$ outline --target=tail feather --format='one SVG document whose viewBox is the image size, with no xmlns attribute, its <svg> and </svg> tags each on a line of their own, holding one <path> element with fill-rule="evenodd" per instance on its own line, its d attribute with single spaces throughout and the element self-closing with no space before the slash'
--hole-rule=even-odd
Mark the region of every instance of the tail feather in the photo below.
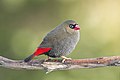
<svg viewBox="0 0 120 80">
<path fill-rule="evenodd" d="M 51 48 L 37 48 L 37 50 L 31 55 L 25 59 L 24 58 L 24 62 L 28 62 L 36 56 L 42 55 L 43 54 L 51 50 Z"/>
<path fill-rule="evenodd" d="M 31 55 L 25 59 L 24 58 L 24 62 L 28 62 L 34 58 L 34 54 Z"/>
</svg>

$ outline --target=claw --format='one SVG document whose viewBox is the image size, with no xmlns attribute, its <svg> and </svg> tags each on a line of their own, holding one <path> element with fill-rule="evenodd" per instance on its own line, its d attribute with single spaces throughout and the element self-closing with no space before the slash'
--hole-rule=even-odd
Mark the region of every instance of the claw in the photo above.
<svg viewBox="0 0 120 80">
<path fill-rule="evenodd" d="M 62 63 L 66 62 L 64 61 L 67 60 L 73 60 L 70 58 L 68 58 L 64 56 L 61 56 L 62 59 L 63 57 Z"/>
<path fill-rule="evenodd" d="M 48 61 L 52 59 L 48 56 L 44 61 L 46 61 L 44 62 Z"/>
</svg>

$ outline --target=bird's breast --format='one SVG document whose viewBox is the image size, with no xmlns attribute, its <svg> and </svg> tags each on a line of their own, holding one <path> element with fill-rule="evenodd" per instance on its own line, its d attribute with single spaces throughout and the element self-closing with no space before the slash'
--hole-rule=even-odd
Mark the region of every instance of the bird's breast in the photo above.
<svg viewBox="0 0 120 80">
<path fill-rule="evenodd" d="M 60 36 L 58 40 L 57 38 L 57 41 L 54 42 L 54 45 L 53 50 L 56 51 L 55 53 L 59 54 L 64 56 L 69 54 L 73 51 L 79 40 L 79 34 L 69 35 L 71 34 L 67 35 L 66 34 L 66 38 L 64 34 L 63 36 L 65 37 L 60 38 Z"/>
</svg>

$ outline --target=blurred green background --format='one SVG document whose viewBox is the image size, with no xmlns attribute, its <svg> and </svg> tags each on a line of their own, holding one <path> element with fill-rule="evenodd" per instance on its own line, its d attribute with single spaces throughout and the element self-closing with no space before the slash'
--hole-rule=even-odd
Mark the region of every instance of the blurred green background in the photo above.
<svg viewBox="0 0 120 80">
<path fill-rule="evenodd" d="M 97 57 L 108 56 L 119 55 L 120 53 L 120 20 L 120 0 L 0 0 L 0 55 L 3 56 L 13 59 L 23 59 L 32 53 L 33 53 L 36 48 L 40 43 L 47 32 L 48 32 L 62 22 L 67 19 L 71 19 L 75 20 L 80 24 L 81 28 L 81 39 L 75 50 L 67 57 L 76 58 L 86 58 Z M 34 71 L 21 70 L 21 71 L 17 70 L 13 70 L 2 68 L 0 68 L 0 80 L 120 80 L 120 74 L 119 67 L 104 67 L 106 68 L 86 69 L 69 70 L 65 71 L 56 71 L 46 75 L 44 71 L 40 70 Z M 37 57 L 38 58 L 45 58 L 45 55 Z"/>
</svg>

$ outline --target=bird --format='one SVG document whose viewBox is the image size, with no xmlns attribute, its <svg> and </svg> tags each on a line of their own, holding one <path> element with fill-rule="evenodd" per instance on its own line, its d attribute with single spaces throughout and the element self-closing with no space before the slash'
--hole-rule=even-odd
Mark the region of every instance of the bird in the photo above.
<svg viewBox="0 0 120 80">
<path fill-rule="evenodd" d="M 60 24 L 55 28 L 48 33 L 47 34 L 43 39 L 43 40 L 37 48 L 33 54 L 24 59 L 24 62 L 29 62 L 35 57 L 40 55 L 44 55 L 43 54 L 48 56 L 48 59 L 53 58 L 61 58 L 63 59 L 62 63 L 63 62 L 68 59 L 72 59 L 65 56 L 69 55 L 69 54 L 74 50 L 76 46 L 80 39 L 80 27 L 76 21 L 72 20 L 66 20 Z"/>
</svg>

